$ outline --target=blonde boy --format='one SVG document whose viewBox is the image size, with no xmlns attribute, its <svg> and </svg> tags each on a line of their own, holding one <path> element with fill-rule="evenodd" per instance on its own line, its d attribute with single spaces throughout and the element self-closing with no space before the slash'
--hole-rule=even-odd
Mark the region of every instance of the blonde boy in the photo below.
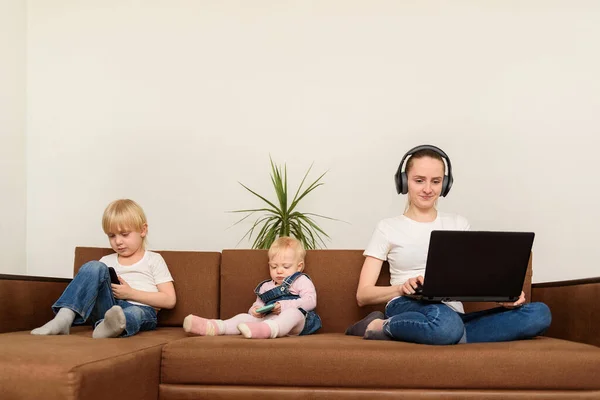
<svg viewBox="0 0 600 400">
<path fill-rule="evenodd" d="M 99 261 L 92 261 L 84 264 L 60 297 L 52 307 L 57 316 L 43 326 L 30 331 L 35 335 L 50 335 L 69 334 L 71 325 L 78 325 L 91 321 L 95 326 L 92 336 L 98 338 L 127 337 L 142 331 L 155 329 L 157 324 L 157 312 L 162 308 L 174 308 L 176 297 L 171 275 L 165 262 L 160 254 L 145 250 L 145 242 L 148 230 L 148 226 L 145 214 L 141 207 L 132 200 L 124 199 L 111 202 L 104 212 L 102 220 L 103 228 L 115 253 L 104 257 Z M 118 276 L 119 283 L 110 283 L 109 267 L 113 268 Z"/>
</svg>

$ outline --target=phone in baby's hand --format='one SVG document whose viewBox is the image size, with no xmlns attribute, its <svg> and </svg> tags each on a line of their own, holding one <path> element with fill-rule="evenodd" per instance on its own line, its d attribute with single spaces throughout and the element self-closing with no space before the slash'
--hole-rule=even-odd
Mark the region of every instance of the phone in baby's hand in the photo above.
<svg viewBox="0 0 600 400">
<path fill-rule="evenodd" d="M 266 305 L 255 310 L 256 313 L 265 313 L 270 311 L 275 307 L 275 303 L 268 305 Z"/>
<path fill-rule="evenodd" d="M 116 272 L 113 267 L 108 267 L 111 283 L 116 284 L 120 284 L 120 282 L 116 273 Z"/>
</svg>

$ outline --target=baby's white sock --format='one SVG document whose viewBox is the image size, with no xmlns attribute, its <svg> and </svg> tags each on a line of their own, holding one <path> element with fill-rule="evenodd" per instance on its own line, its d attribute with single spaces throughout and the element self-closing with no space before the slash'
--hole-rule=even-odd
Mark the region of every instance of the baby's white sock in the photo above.
<svg viewBox="0 0 600 400">
<path fill-rule="evenodd" d="M 262 322 L 253 322 L 241 323 L 236 327 L 242 335 L 247 338 L 266 339 L 271 338 L 276 338 L 279 333 L 279 327 L 276 322 L 270 320 L 266 320 Z"/>
</svg>

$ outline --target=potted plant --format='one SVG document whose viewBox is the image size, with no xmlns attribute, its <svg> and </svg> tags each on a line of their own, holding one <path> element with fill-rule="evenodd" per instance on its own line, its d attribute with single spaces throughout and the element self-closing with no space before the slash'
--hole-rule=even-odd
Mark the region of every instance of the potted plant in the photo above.
<svg viewBox="0 0 600 400">
<path fill-rule="evenodd" d="M 305 174 L 291 201 L 288 190 L 287 169 L 285 163 L 283 167 L 276 165 L 270 156 L 271 172 L 271 180 L 277 200 L 273 202 L 239 182 L 244 188 L 264 202 L 265 206 L 261 208 L 237 210 L 230 212 L 237 213 L 246 213 L 247 215 L 237 221 L 234 225 L 238 224 L 252 216 L 258 214 L 250 229 L 245 233 L 240 242 L 247 237 L 251 240 L 254 233 L 256 233 L 252 246 L 255 249 L 268 249 L 276 238 L 282 236 L 293 236 L 302 242 L 306 249 L 314 249 L 325 246 L 324 238 L 330 239 L 314 219 L 315 217 L 332 220 L 336 219 L 313 213 L 301 212 L 298 209 L 299 204 L 303 198 L 320 186 L 325 184 L 321 181 L 327 171 L 303 189 L 306 180 L 312 168 L 312 163 Z"/>
</svg>

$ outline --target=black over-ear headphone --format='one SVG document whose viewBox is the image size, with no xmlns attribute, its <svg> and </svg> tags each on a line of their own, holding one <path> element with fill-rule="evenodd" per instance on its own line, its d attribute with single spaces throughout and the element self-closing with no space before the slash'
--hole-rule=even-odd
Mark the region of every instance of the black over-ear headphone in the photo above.
<svg viewBox="0 0 600 400">
<path fill-rule="evenodd" d="M 445 197 L 449 192 L 452 186 L 453 182 L 452 169 L 450 160 L 446 153 L 438 147 L 431 145 L 421 145 L 411 149 L 403 156 L 395 176 L 396 189 L 398 194 L 408 194 L 408 179 L 406 173 L 402 169 L 405 161 L 408 157 L 421 150 L 430 150 L 440 155 L 447 162 L 447 172 L 443 179 L 440 196 Z"/>
</svg>

